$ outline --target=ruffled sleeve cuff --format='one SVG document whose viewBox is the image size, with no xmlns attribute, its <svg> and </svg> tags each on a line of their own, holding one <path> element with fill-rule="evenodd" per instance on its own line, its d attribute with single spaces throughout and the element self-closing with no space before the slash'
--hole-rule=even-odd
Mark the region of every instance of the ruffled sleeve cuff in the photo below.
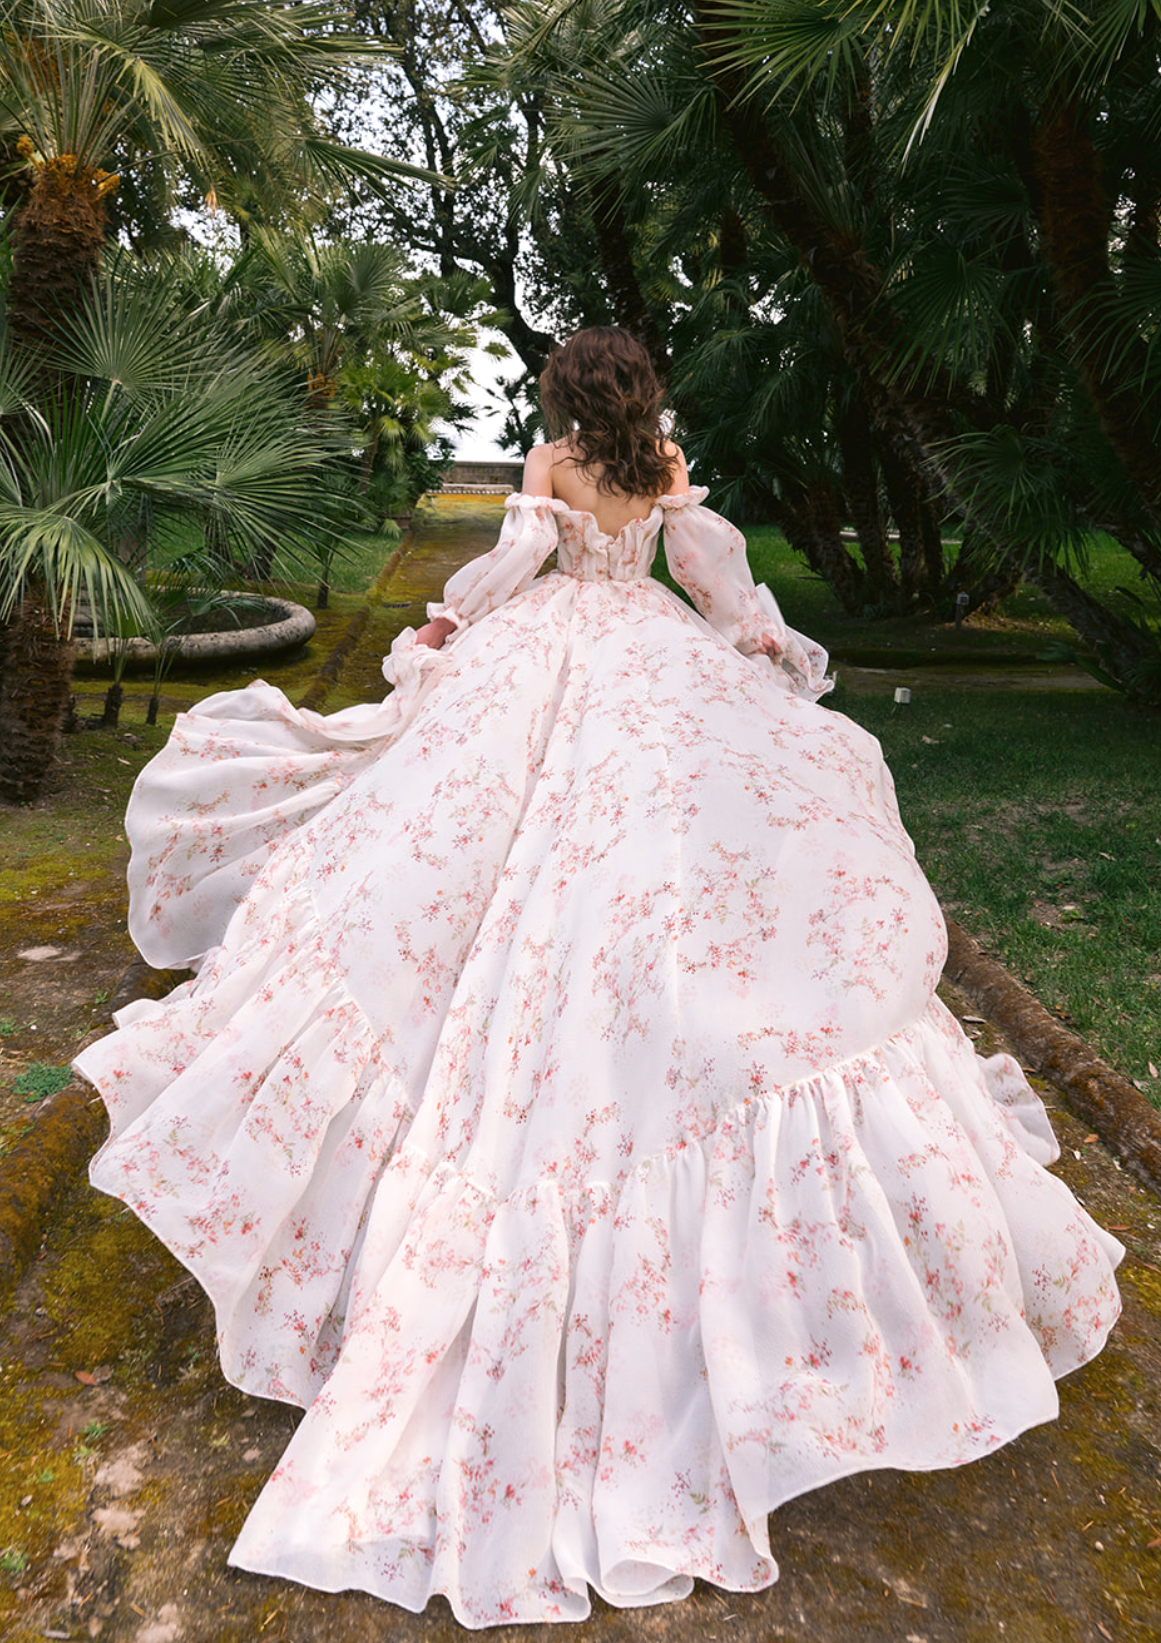
<svg viewBox="0 0 1161 1643">
<path fill-rule="evenodd" d="M 834 680 L 826 675 L 829 659 L 827 651 L 815 641 L 793 629 L 786 623 L 768 586 L 763 583 L 757 585 L 755 590 L 762 621 L 762 638 L 773 641 L 778 650 L 772 660 L 787 674 L 796 693 L 815 702 L 834 688 Z"/>
</svg>

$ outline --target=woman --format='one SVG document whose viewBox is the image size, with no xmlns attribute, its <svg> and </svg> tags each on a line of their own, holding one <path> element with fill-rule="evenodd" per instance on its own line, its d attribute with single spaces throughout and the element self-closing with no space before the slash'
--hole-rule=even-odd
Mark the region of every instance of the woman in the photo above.
<svg viewBox="0 0 1161 1643">
<path fill-rule="evenodd" d="M 584 1617 L 591 1588 L 624 1607 L 684 1596 L 695 1576 L 743 1591 L 775 1580 L 765 1519 L 782 1501 L 855 1470 L 958 1465 L 1057 1413 L 1054 1380 L 1098 1352 L 1119 1308 L 1111 1271 L 1122 1250 L 1041 1167 L 1055 1152 L 1043 1110 L 1009 1057 L 981 1062 L 934 993 L 945 953 L 941 916 L 901 827 L 877 743 L 815 700 L 827 687 L 824 653 L 786 627 L 766 589 L 754 589 L 740 536 L 690 489 L 681 453 L 660 435 L 661 393 L 643 350 L 625 332 L 601 327 L 572 337 L 545 370 L 542 398 L 560 438 L 532 452 L 497 548 L 453 577 L 425 627 L 393 646 L 387 702 L 321 720 L 261 683 L 185 715 L 133 794 L 132 932 L 153 963 L 199 962 L 199 976 L 161 1004 L 136 1003 L 79 1063 L 109 1104 L 113 1132 L 91 1178 L 135 1208 L 200 1279 L 216 1305 L 224 1372 L 243 1389 L 308 1411 L 233 1550 L 235 1564 L 330 1589 L 361 1587 L 416 1611 L 442 1590 L 465 1625 Z M 667 559 L 700 615 L 647 577 L 662 527 Z"/>
</svg>

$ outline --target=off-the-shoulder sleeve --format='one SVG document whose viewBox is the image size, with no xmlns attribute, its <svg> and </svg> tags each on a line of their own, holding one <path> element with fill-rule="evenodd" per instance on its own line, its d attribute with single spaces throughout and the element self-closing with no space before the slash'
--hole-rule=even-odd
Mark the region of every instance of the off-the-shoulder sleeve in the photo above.
<svg viewBox="0 0 1161 1643">
<path fill-rule="evenodd" d="M 530 584 L 547 558 L 556 549 L 558 536 L 555 515 L 566 507 L 560 500 L 517 493 L 507 497 L 505 522 L 495 548 L 461 568 L 445 584 L 443 601 L 427 605 L 429 619 L 443 618 L 454 623 L 457 630 L 475 622 Z"/>
<path fill-rule="evenodd" d="M 826 677 L 827 653 L 823 647 L 789 627 L 767 585 L 755 585 L 747 560 L 744 536 L 726 520 L 702 505 L 708 490 L 696 486 L 685 494 L 659 498 L 664 514 L 664 550 L 671 575 L 685 588 L 702 617 L 743 654 L 758 655 L 772 640 L 777 662 L 789 677 L 796 691 L 815 700 L 833 688 L 833 681 Z"/>
</svg>

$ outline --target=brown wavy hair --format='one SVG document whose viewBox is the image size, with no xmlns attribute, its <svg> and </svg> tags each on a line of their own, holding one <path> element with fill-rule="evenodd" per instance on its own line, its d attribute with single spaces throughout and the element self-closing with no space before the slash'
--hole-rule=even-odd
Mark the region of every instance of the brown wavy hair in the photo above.
<svg viewBox="0 0 1161 1643">
<path fill-rule="evenodd" d="M 664 455 L 660 421 L 665 393 L 643 345 L 627 331 L 610 325 L 579 330 L 551 355 L 540 378 L 541 406 L 552 438 L 570 438 L 579 455 L 571 459 L 588 476 L 598 469 L 597 491 L 652 498 L 664 494 L 676 467 L 675 457 Z"/>
</svg>

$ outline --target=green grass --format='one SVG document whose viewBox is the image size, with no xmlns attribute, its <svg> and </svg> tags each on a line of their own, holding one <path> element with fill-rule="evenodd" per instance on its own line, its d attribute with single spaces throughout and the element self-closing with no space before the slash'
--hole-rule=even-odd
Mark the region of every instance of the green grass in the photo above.
<svg viewBox="0 0 1161 1643">
<path fill-rule="evenodd" d="M 1161 785 L 1161 722 L 1132 712 L 1113 693 L 917 689 L 909 708 L 896 707 L 889 696 L 853 696 L 839 688 L 835 704 L 879 737 L 894 774 L 902 813 L 920 858 L 946 910 L 1031 987 L 1038 998 L 1161 1105 L 1161 1082 L 1149 1069 L 1161 1066 L 1161 823 L 1156 802 Z"/>
<path fill-rule="evenodd" d="M 390 523 L 382 532 L 351 532 L 342 540 L 333 557 L 328 574 L 329 585 L 334 593 L 364 593 L 398 544 L 402 533 Z M 297 600 L 313 608 L 319 580 L 319 568 L 303 553 L 276 555 L 271 580 L 264 586 L 272 593 Z M 188 530 L 173 530 L 165 543 L 157 543 L 151 548 L 149 562 L 151 571 L 162 572 L 168 562 L 179 554 L 196 550 L 202 545 L 201 533 L 191 521 Z M 239 575 L 238 586 L 244 585 Z"/>
<path fill-rule="evenodd" d="M 746 529 L 748 555 L 756 581 L 767 582 L 790 624 L 814 637 L 840 657 L 867 650 L 908 650 L 920 656 L 954 649 L 959 655 L 975 651 L 983 662 L 998 653 L 1035 655 L 1053 641 L 1076 642 L 1075 633 L 1033 587 L 1023 586 L 1001 604 L 995 615 L 971 617 L 958 632 L 952 620 L 936 621 L 928 614 L 895 618 L 869 619 L 847 617 L 827 584 L 816 576 L 773 526 L 753 526 Z M 1112 538 L 1094 533 L 1083 566 L 1074 568 L 1079 580 L 1098 597 L 1120 603 L 1117 589 L 1140 587 L 1136 562 Z"/>
</svg>

